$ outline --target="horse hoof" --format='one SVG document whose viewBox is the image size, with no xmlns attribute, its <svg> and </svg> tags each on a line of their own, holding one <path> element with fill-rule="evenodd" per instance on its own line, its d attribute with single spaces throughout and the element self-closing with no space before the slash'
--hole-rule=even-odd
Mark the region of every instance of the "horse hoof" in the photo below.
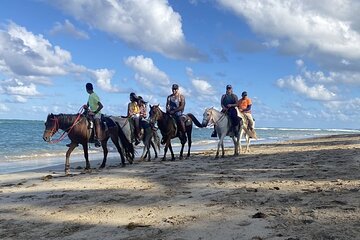
<svg viewBox="0 0 360 240">
<path fill-rule="evenodd" d="M 166 158 L 162 158 L 161 161 L 166 161 Z"/>
<path fill-rule="evenodd" d="M 126 167 L 126 165 L 127 164 L 123 163 L 122 162 L 121 167 Z"/>
</svg>

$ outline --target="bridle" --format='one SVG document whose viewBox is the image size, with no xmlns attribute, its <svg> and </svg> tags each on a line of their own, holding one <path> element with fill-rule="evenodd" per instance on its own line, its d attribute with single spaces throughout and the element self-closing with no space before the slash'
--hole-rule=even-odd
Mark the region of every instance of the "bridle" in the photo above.
<svg viewBox="0 0 360 240">
<path fill-rule="evenodd" d="M 71 126 L 67 129 L 66 129 L 58 139 L 50 141 L 51 144 L 57 143 L 61 141 L 70 133 L 74 126 L 78 124 L 81 120 L 81 113 L 79 112 L 75 120 Z M 58 131 L 60 127 L 59 118 L 54 116 L 52 116 L 54 117 L 48 120 L 55 121 L 55 122 L 51 130 L 45 130 L 45 132 L 50 132 L 51 137 L 52 136 Z"/>
<path fill-rule="evenodd" d="M 59 127 L 59 119 L 57 117 L 53 116 L 54 117 L 48 120 L 50 120 L 56 122 L 53 125 L 52 129 L 48 130 L 48 129 L 44 131 L 46 132 L 50 132 L 50 136 L 52 136 L 58 131 Z"/>
<path fill-rule="evenodd" d="M 208 121 L 214 125 L 215 125 L 219 122 L 222 121 L 225 116 L 226 116 L 224 112 L 224 114 L 221 114 L 220 118 L 216 121 L 214 121 L 214 118 L 213 113 L 214 109 L 210 108 L 211 109 L 207 109 L 206 112 L 208 113 L 210 112 L 209 120 Z"/>
</svg>

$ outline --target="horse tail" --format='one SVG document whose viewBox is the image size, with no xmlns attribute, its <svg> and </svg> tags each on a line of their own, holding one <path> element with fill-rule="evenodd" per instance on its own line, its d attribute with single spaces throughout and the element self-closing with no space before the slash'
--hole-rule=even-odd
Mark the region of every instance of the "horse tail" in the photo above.
<svg viewBox="0 0 360 240">
<path fill-rule="evenodd" d="M 124 133 L 119 123 L 115 121 L 117 126 L 118 126 L 118 132 L 121 143 L 125 151 L 126 155 L 126 156 L 130 156 L 130 157 L 133 161 L 135 152 L 133 144 L 131 143 Z"/>
<path fill-rule="evenodd" d="M 203 127 L 202 123 L 200 123 L 197 119 L 192 113 L 190 113 L 186 114 L 190 117 L 197 127 L 203 128 L 204 126 Z"/>
</svg>

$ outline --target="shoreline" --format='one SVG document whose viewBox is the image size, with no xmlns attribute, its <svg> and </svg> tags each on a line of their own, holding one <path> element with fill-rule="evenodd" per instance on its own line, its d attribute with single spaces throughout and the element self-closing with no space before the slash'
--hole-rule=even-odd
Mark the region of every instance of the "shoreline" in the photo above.
<svg viewBox="0 0 360 240">
<path fill-rule="evenodd" d="M 194 153 L 189 159 L 162 162 L 158 159 L 150 162 L 137 162 L 124 168 L 119 167 L 119 161 L 114 157 L 110 157 L 106 168 L 102 170 L 94 169 L 89 173 L 84 173 L 72 162 L 72 176 L 64 177 L 63 165 L 31 171 L 0 175 L 0 211 L 2 218 L 0 222 L 0 239 L 9 239 L 178 239 L 272 239 L 277 240 L 300 239 L 357 239 L 360 234 L 360 206 L 358 202 L 360 194 L 360 134 L 344 134 L 266 144 L 255 144 L 251 146 L 251 152 L 234 157 L 232 148 L 226 148 L 226 158 L 213 159 L 216 151 L 210 150 Z M 93 159 L 92 168 L 97 167 Z"/>
<path fill-rule="evenodd" d="M 61 150 L 59 149 L 52 151 L 45 152 L 41 155 L 17 156 L 18 157 L 6 156 L 0 163 L 0 176 L 3 174 L 8 174 L 29 171 L 35 171 L 39 169 L 48 168 L 60 165 L 65 164 L 65 155 L 67 148 Z M 191 150 L 192 153 L 199 153 L 211 150 L 216 152 L 218 140 L 217 138 L 212 138 L 193 142 Z M 293 137 L 289 139 L 284 138 L 282 139 L 260 139 L 251 141 L 251 146 L 274 144 L 280 144 L 280 143 L 294 140 L 309 139 L 313 138 L 324 137 L 324 134 L 319 136 L 305 136 Z M 70 158 L 70 165 L 76 164 L 78 165 L 85 162 L 81 146 L 80 146 L 74 150 Z M 90 163 L 93 161 L 97 163 L 103 158 L 102 148 L 96 148 L 91 145 L 89 149 L 89 157 Z M 116 158 L 120 156 L 110 141 L 108 146 L 109 152 L 108 158 L 112 157 Z M 224 139 L 225 149 L 231 149 L 233 146 L 232 140 L 228 137 Z M 177 138 L 173 143 L 173 147 L 175 155 L 180 149 L 180 144 Z M 139 158 L 142 152 L 142 144 L 136 147 L 136 154 L 135 161 L 139 160 Z M 163 156 L 164 145 L 161 144 L 159 156 Z M 348 134 L 341 134 L 325 135 L 325 137 L 328 136 L 347 135 Z M 241 142 L 242 146 L 246 146 L 246 142 L 243 138 Z M 187 143 L 183 151 L 187 152 Z M 349 135 L 355 135 L 358 133 L 349 133 Z M 152 157 L 154 154 L 153 149 L 152 151 Z M 170 155 L 169 150 L 167 155 Z"/>
</svg>

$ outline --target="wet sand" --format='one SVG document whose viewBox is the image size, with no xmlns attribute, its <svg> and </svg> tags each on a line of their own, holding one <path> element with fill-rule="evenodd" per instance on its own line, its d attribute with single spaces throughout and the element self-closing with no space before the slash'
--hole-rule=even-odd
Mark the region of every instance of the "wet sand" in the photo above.
<svg viewBox="0 0 360 240">
<path fill-rule="evenodd" d="M 225 158 L 214 159 L 215 151 L 207 151 L 194 154 L 188 159 L 162 162 L 158 159 L 147 162 L 137 162 L 122 169 L 119 165 L 119 161 L 115 156 L 109 159 L 107 168 L 99 171 L 97 163 L 92 162 L 94 169 L 89 173 L 83 172 L 84 162 L 72 164 L 72 175 L 64 176 L 63 165 L 46 169 L 12 174 L 0 174 L 0 239 L 154 239 L 207 239 L 285 239 L 289 240 L 318 239 L 360 239 L 360 135 L 339 135 L 327 137 L 292 141 L 276 144 L 253 145 L 250 152 L 234 157 L 232 149 L 227 149 Z"/>
</svg>

